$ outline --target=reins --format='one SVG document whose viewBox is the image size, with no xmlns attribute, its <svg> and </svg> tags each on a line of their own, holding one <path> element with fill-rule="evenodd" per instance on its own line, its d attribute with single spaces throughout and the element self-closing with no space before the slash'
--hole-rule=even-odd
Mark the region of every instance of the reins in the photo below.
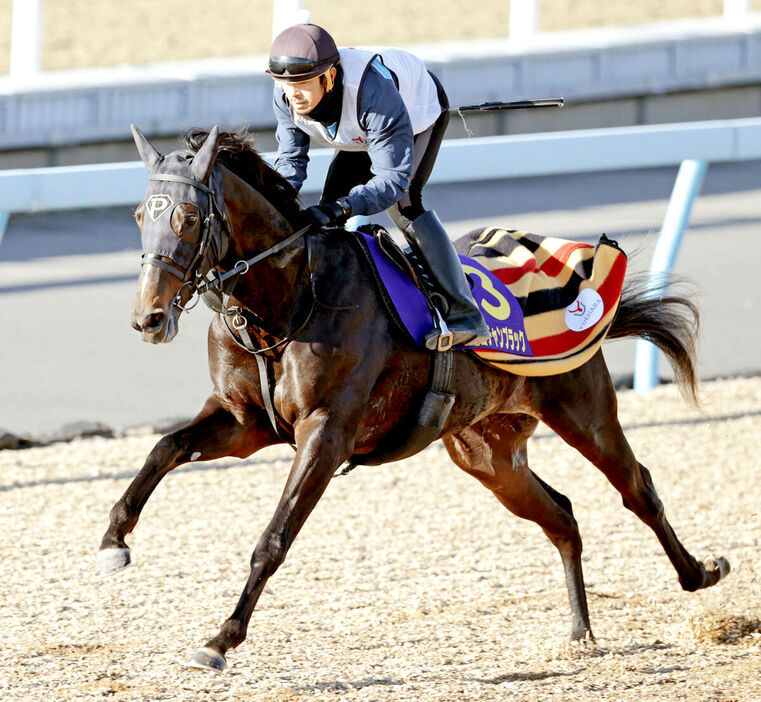
<svg viewBox="0 0 761 702">
<path fill-rule="evenodd" d="M 304 237 L 308 248 L 310 241 L 307 235 L 312 225 L 310 225 L 293 233 L 276 244 L 246 260 L 238 261 L 230 271 L 223 272 L 210 270 L 204 282 L 196 286 L 195 291 L 208 307 L 222 316 L 227 331 L 236 343 L 250 353 L 256 355 L 273 350 L 289 342 L 304 329 L 312 317 L 316 304 L 314 294 L 307 316 L 297 329 L 287 334 L 284 338 L 269 346 L 260 349 L 255 346 L 247 330 L 248 324 L 244 314 L 245 310 L 240 306 L 228 306 L 235 287 L 240 276 L 248 273 L 252 266 L 265 259 L 280 252 L 300 239 Z M 230 317 L 233 328 L 241 335 L 239 340 L 230 328 L 228 321 Z M 310 269 L 310 282 L 313 273 Z"/>
</svg>

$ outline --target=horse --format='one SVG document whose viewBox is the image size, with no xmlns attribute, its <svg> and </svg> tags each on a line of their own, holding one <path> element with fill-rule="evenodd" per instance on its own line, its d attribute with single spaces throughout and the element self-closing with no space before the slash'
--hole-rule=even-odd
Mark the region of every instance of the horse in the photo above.
<svg viewBox="0 0 761 702">
<path fill-rule="evenodd" d="M 120 499 L 115 503 L 98 553 L 97 574 L 117 574 L 132 562 L 126 540 L 155 487 L 170 471 L 184 464 L 231 456 L 244 458 L 267 446 L 289 442 L 296 452 L 275 512 L 252 552 L 248 579 L 235 608 L 214 637 L 192 655 L 186 665 L 218 672 L 225 668 L 228 651 L 244 642 L 252 612 L 269 578 L 277 571 L 302 526 L 340 467 L 352 457 L 372 456 L 396 427 L 405 425 L 424 394 L 435 353 L 414 345 L 391 323 L 370 274 L 345 230 L 298 228 L 304 219 L 296 191 L 264 161 L 245 132 L 188 131 L 184 148 L 162 156 L 133 125 L 136 146 L 151 177 L 144 199 L 135 212 L 145 250 L 130 322 L 146 343 L 170 343 L 177 333 L 180 315 L 207 281 L 232 277 L 238 281 L 219 298 L 224 303 L 210 325 L 208 336 L 209 369 L 214 388 L 198 414 L 186 425 L 160 439 Z M 598 468 L 620 493 L 624 506 L 651 528 L 673 566 L 683 589 L 693 591 L 715 585 L 730 571 L 723 556 L 699 561 L 684 548 L 668 521 L 647 468 L 637 461 L 617 418 L 616 392 L 600 350 L 580 366 L 557 375 L 532 377 L 496 370 L 466 351 L 452 352 L 451 388 L 456 400 L 439 434 L 453 463 L 486 486 L 511 513 L 538 524 L 561 555 L 571 612 L 571 640 L 593 640 L 581 564 L 582 542 L 570 500 L 529 469 L 526 443 L 541 421 Z M 696 398 L 695 342 L 699 312 L 690 298 L 659 287 L 655 294 L 627 274 L 621 300 L 607 338 L 646 337 L 665 353 L 687 398 Z"/>
</svg>

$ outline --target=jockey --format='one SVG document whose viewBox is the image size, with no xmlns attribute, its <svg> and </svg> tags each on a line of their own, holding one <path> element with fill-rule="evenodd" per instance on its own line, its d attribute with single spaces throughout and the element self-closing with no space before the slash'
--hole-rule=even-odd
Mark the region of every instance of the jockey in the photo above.
<svg viewBox="0 0 761 702">
<path fill-rule="evenodd" d="M 273 40 L 267 73 L 275 79 L 273 102 L 277 123 L 278 153 L 274 168 L 298 190 L 305 181 L 310 140 L 337 149 L 327 175 L 319 205 L 307 208 L 306 214 L 321 227 L 341 223 L 352 215 L 373 215 L 385 209 L 417 254 L 422 257 L 450 306 L 446 319 L 454 345 L 466 344 L 488 334 L 488 328 L 474 299 L 454 248 L 435 212 L 422 206 L 422 189 L 430 174 L 449 120 L 447 96 L 437 78 L 427 71 L 421 59 L 399 49 L 339 49 L 327 31 L 314 24 L 298 24 L 286 29 Z M 431 333 L 425 342 L 429 348 L 437 348 L 438 336 Z"/>
</svg>

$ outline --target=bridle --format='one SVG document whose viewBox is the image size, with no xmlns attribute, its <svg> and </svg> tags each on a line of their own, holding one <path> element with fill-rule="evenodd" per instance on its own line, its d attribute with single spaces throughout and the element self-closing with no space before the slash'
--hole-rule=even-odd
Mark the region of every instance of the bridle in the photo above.
<svg viewBox="0 0 761 702">
<path fill-rule="evenodd" d="M 201 268 L 206 256 L 213 251 L 214 256 L 209 260 L 207 270 L 213 269 L 222 258 L 229 244 L 230 233 L 225 212 L 218 204 L 213 190 L 198 179 L 167 173 L 153 173 L 148 180 L 181 183 L 200 190 L 206 194 L 206 214 L 203 221 L 200 239 L 190 262 L 187 267 L 168 257 L 153 253 L 143 253 L 141 266 L 152 265 L 168 272 L 184 282 L 183 286 L 172 301 L 180 310 L 193 309 L 184 305 L 182 301 L 183 290 L 187 287 L 191 290 L 187 300 L 192 299 L 204 277 Z"/>
<path fill-rule="evenodd" d="M 141 265 L 152 265 L 170 273 L 184 282 L 173 301 L 173 305 L 183 311 L 192 309 L 198 302 L 189 307 L 182 299 L 184 289 L 189 288 L 188 302 L 197 293 L 207 306 L 222 317 L 227 331 L 236 343 L 250 353 L 258 355 L 276 348 L 293 339 L 309 322 L 317 305 L 336 310 L 349 309 L 324 305 L 317 300 L 315 293 L 314 272 L 312 267 L 311 242 L 307 235 L 313 226 L 306 226 L 270 247 L 246 260 L 238 261 L 231 270 L 223 272 L 216 269 L 228 247 L 231 233 L 224 210 L 219 206 L 213 189 L 197 179 L 174 174 L 152 173 L 149 180 L 179 183 L 193 187 L 206 194 L 206 213 L 199 242 L 187 267 L 166 256 L 153 253 L 143 253 Z M 247 330 L 248 322 L 244 314 L 244 307 L 229 305 L 238 277 L 249 272 L 253 265 L 287 248 L 302 237 L 306 239 L 307 259 L 309 268 L 312 303 L 304 321 L 275 344 L 264 348 L 256 348 Z M 240 336 L 239 340 L 230 328 L 230 323 Z M 202 272 L 203 262 L 207 261 L 206 270 Z"/>
<path fill-rule="evenodd" d="M 230 271 L 217 271 L 230 246 L 232 234 L 224 208 L 223 195 L 218 171 L 213 170 L 205 180 L 171 173 L 154 173 L 154 169 L 163 158 L 147 141 L 133 124 L 132 131 L 143 161 L 150 172 L 150 180 L 169 182 L 192 187 L 205 195 L 193 203 L 203 218 L 201 233 L 196 242 L 172 229 L 171 222 L 174 210 L 182 201 L 175 205 L 170 192 L 155 193 L 144 203 L 154 223 L 168 212 L 169 227 L 161 226 L 146 239 L 146 231 L 141 225 L 145 249 L 142 258 L 142 264 L 156 267 L 180 279 L 183 284 L 172 301 L 172 306 L 181 312 L 192 308 L 187 305 L 196 293 L 211 309 L 219 314 L 225 329 L 235 344 L 254 356 L 257 364 L 263 404 L 275 433 L 281 435 L 270 390 L 265 352 L 277 349 L 294 339 L 309 324 L 317 306 L 337 311 L 357 308 L 353 306 L 337 307 L 321 303 L 316 294 L 316 272 L 313 264 L 311 231 L 314 225 L 308 225 L 246 260 L 238 261 Z M 234 288 L 241 275 L 247 274 L 254 265 L 296 243 L 304 237 L 305 266 L 309 275 L 310 306 L 303 322 L 275 343 L 265 348 L 255 346 L 248 331 L 247 311 L 257 317 L 252 311 L 237 305 L 230 305 Z M 189 256 L 188 249 L 176 249 L 176 243 L 162 238 L 171 232 L 193 248 Z M 208 160 L 214 158 L 207 146 L 208 140 L 193 157 L 193 165 L 198 154 L 203 153 L 203 168 L 208 168 Z M 216 140 L 218 136 L 216 127 L 207 136 Z M 187 301 L 183 303 L 183 294 L 187 287 L 189 292 Z M 150 201 L 153 197 L 157 198 L 153 208 Z"/>
</svg>

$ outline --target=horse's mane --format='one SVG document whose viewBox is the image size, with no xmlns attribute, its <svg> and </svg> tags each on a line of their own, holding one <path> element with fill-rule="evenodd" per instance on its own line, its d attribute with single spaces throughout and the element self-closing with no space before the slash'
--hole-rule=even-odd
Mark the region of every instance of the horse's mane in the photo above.
<svg viewBox="0 0 761 702">
<path fill-rule="evenodd" d="M 220 131 L 218 139 L 219 151 L 217 161 L 257 190 L 289 221 L 293 221 L 301 210 L 298 200 L 298 194 L 290 183 L 266 163 L 256 150 L 254 144 L 254 136 L 244 128 L 232 132 Z M 207 129 L 191 128 L 182 137 L 182 141 L 186 148 L 195 153 L 201 148 L 209 133 Z"/>
</svg>

